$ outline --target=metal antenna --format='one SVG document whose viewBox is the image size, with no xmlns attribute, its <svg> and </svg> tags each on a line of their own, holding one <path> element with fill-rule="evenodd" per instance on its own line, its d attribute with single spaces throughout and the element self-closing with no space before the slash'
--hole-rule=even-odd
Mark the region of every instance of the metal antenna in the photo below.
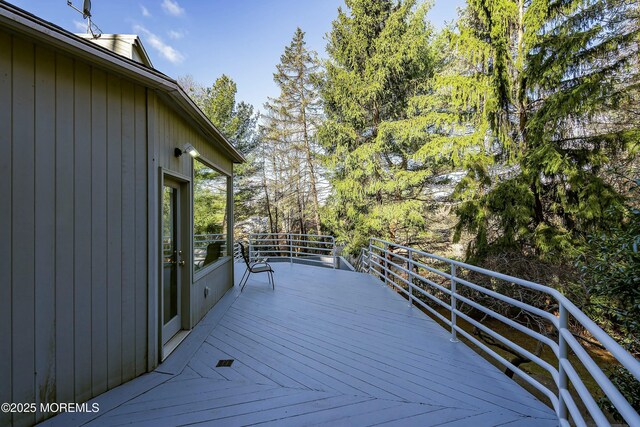
<svg viewBox="0 0 640 427">
<path fill-rule="evenodd" d="M 98 39 L 102 34 L 102 30 L 92 21 L 91 8 L 91 0 L 84 0 L 82 10 L 81 10 L 74 6 L 71 0 L 67 0 L 67 5 L 82 15 L 83 19 L 87 19 L 87 33 L 92 35 L 93 38 Z"/>
</svg>

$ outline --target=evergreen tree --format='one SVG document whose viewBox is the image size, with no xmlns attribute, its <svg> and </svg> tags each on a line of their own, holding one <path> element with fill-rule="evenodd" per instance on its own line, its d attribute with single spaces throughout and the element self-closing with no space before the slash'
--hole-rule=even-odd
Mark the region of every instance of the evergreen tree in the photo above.
<svg viewBox="0 0 640 427">
<path fill-rule="evenodd" d="M 256 150 L 259 144 L 259 139 L 256 131 L 258 115 L 250 104 L 243 102 L 236 102 L 237 85 L 229 76 L 221 75 L 211 87 L 206 88 L 195 82 L 191 76 L 186 76 L 180 79 L 179 83 L 220 132 L 247 158 L 247 162 L 234 166 L 234 193 L 235 207 L 234 211 L 236 223 L 253 215 L 258 208 L 256 200 L 259 189 L 259 182 L 257 178 L 260 165 L 256 160 Z"/>
<path fill-rule="evenodd" d="M 332 169 L 333 192 L 330 206 L 326 213 L 330 227 L 340 240 L 347 243 L 346 251 L 355 251 L 364 245 L 371 235 L 406 243 L 414 242 L 422 232 L 425 225 L 424 185 L 433 174 L 429 164 L 413 159 L 422 142 L 402 123 L 409 115 L 409 100 L 422 90 L 421 83 L 431 74 L 432 62 L 429 47 L 430 30 L 425 21 L 427 5 L 417 5 L 415 0 L 399 1 L 346 0 L 347 11 L 340 9 L 329 37 L 327 50 L 330 58 L 326 66 L 326 81 L 322 93 L 327 119 L 319 131 L 320 140 L 329 154 L 329 164 Z"/>
<path fill-rule="evenodd" d="M 613 156 L 628 152 L 638 140 L 638 122 L 615 126 L 618 106 L 637 100 L 638 69 L 637 28 L 637 5 L 621 0 L 602 0 L 550 2 L 546 0 L 475 0 L 469 2 L 455 35 L 457 52 L 461 53 L 471 73 L 480 71 L 488 90 L 486 98 L 478 106 L 488 125 L 487 137 L 495 147 L 483 161 L 468 163 L 469 175 L 458 185 L 458 195 L 464 202 L 458 210 L 460 220 L 458 230 L 468 229 L 476 236 L 470 254 L 480 256 L 506 250 L 548 258 L 575 254 L 587 233 L 601 226 L 606 208 L 622 203 L 622 198 L 606 180 L 603 173 Z M 473 101 L 474 86 L 460 85 L 463 98 Z M 493 165 L 497 162 L 508 162 L 502 171 Z M 480 145 L 478 151 L 488 151 Z"/>
<path fill-rule="evenodd" d="M 299 188 L 300 172 L 299 152 L 293 148 L 284 111 L 279 108 L 274 108 L 270 102 L 265 105 L 266 111 L 260 129 L 264 143 L 261 148 L 261 154 L 263 165 L 262 183 L 269 223 L 269 231 L 273 233 L 284 232 L 304 232 L 304 217 L 301 204 L 300 194 L 295 191 Z"/>
<path fill-rule="evenodd" d="M 298 230 L 305 233 L 308 223 L 314 224 L 315 232 L 321 235 L 321 228 L 318 183 L 318 150 L 316 146 L 316 130 L 321 117 L 318 89 L 319 75 L 319 64 L 316 53 L 308 50 L 305 45 L 304 32 L 298 27 L 290 44 L 286 47 L 273 78 L 280 90 L 280 96 L 269 101 L 265 106 L 267 113 L 265 125 L 267 140 L 271 142 L 274 150 L 279 151 L 278 157 L 282 160 L 272 170 L 273 174 L 283 173 L 287 175 L 280 183 L 289 186 L 290 205 L 296 212 L 290 216 L 296 219 Z M 307 205 L 311 205 L 312 221 L 307 218 Z M 293 223 L 285 229 L 292 230 Z"/>
</svg>

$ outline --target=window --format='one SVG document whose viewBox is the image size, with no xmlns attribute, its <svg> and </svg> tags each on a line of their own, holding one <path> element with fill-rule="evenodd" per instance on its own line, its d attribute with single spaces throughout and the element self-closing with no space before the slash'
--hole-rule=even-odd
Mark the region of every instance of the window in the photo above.
<svg viewBox="0 0 640 427">
<path fill-rule="evenodd" d="M 197 271 L 227 255 L 227 183 L 228 177 L 196 159 L 194 161 L 193 202 L 194 228 L 193 232 L 194 270 Z"/>
</svg>

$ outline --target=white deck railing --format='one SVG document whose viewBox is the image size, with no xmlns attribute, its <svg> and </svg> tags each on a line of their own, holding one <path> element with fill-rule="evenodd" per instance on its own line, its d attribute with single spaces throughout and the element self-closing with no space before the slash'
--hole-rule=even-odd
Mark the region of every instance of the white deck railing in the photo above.
<svg viewBox="0 0 640 427">
<path fill-rule="evenodd" d="M 367 249 L 363 249 L 356 263 L 358 270 L 368 272 L 408 296 L 409 304 L 418 304 L 451 328 L 451 340 L 456 342 L 458 333 L 463 336 L 539 391 L 549 399 L 562 425 L 571 425 L 586 426 L 588 421 L 584 419 L 576 401 L 570 391 L 571 386 L 595 423 L 599 425 L 609 425 L 607 418 L 578 374 L 573 362 L 568 358 L 571 350 L 577 361 L 592 377 L 629 425 L 640 426 L 640 416 L 589 355 L 570 330 L 569 322 L 584 329 L 612 354 L 614 358 L 640 381 L 640 363 L 570 301 L 556 289 L 392 243 L 372 238 Z M 458 308 L 459 302 L 516 329 L 550 348 L 558 361 L 552 364 L 507 338 L 497 333 Z M 555 384 L 553 389 L 546 386 L 500 355 L 480 340 L 457 325 L 458 316 L 493 339 L 535 363 L 550 374 Z M 514 295 L 514 291 L 540 293 L 553 303 L 545 306 L 555 306 L 551 313 L 515 298 L 485 287 L 465 279 L 471 275 L 478 275 L 503 285 Z M 542 333 L 527 326 L 527 322 L 517 321 L 511 316 L 499 313 L 486 305 L 482 305 L 470 298 L 472 292 L 516 309 L 527 318 L 545 322 L 555 333 Z M 444 309 L 445 315 L 424 302 L 418 295 Z"/>
<path fill-rule="evenodd" d="M 333 268 L 337 267 L 338 261 L 334 236 L 325 235 L 298 234 L 288 233 L 256 233 L 249 236 L 249 243 L 248 254 L 250 261 L 254 261 L 267 258 L 272 259 L 287 259 L 292 263 L 296 258 L 305 262 L 326 264 L 329 258 Z"/>
</svg>

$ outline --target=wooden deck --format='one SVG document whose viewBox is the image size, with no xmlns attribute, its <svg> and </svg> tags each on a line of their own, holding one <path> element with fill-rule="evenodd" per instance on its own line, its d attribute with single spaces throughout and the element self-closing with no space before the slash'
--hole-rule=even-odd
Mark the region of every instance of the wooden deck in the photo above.
<svg viewBox="0 0 640 427">
<path fill-rule="evenodd" d="M 164 363 L 157 370 L 94 399 L 101 405 L 99 414 L 65 414 L 48 421 L 55 425 L 113 426 L 133 423 L 151 426 L 205 424 L 220 426 L 266 424 L 281 426 L 317 425 L 486 426 L 554 426 L 558 424 L 554 412 L 463 344 L 450 342 L 448 333 L 416 308 L 408 308 L 407 301 L 370 276 L 358 273 L 284 263 L 275 263 L 276 290 L 272 291 L 264 274 L 253 275 L 242 295 L 235 289 L 229 292 Z M 233 366 L 216 368 L 219 359 L 234 359 Z"/>
</svg>

